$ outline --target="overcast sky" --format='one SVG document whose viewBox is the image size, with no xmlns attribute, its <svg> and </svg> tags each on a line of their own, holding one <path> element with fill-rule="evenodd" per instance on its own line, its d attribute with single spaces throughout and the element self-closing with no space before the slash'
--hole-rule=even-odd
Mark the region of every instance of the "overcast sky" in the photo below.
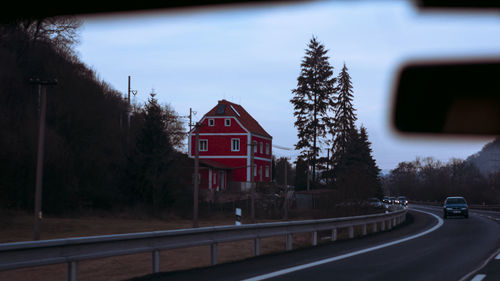
<svg viewBox="0 0 500 281">
<path fill-rule="evenodd" d="M 292 107 L 289 101 L 292 97 L 291 90 L 296 87 L 302 59 L 309 41 L 314 35 L 325 46 L 336 77 L 344 62 L 349 69 L 354 88 L 354 105 L 357 111 L 358 125 L 364 125 L 367 129 L 376 161 L 382 170 L 391 170 L 401 161 L 412 161 L 418 156 L 431 156 L 444 162 L 453 157 L 463 159 L 479 150 L 490 138 L 447 139 L 423 136 L 417 138 L 397 135 L 391 128 L 390 117 L 394 73 L 404 61 L 414 59 L 500 56 L 500 16 L 492 14 L 477 14 L 430 12 L 419 12 L 407 1 L 328 1 L 287 5 L 239 7 L 222 9 L 159 11 L 152 13 L 117 15 L 110 17 L 85 17 L 81 32 L 81 42 L 77 49 L 80 59 L 97 72 L 97 76 L 125 95 L 127 91 L 127 76 L 132 76 L 132 89 L 137 90 L 136 102 L 144 103 L 153 89 L 162 104 L 169 104 L 181 115 L 188 115 L 190 107 L 196 112 L 195 121 L 199 119 L 222 98 L 240 104 L 273 136 L 273 144 L 285 147 L 293 147 L 297 140 Z M 273 148 L 274 155 L 294 157 L 299 153 Z"/>
</svg>

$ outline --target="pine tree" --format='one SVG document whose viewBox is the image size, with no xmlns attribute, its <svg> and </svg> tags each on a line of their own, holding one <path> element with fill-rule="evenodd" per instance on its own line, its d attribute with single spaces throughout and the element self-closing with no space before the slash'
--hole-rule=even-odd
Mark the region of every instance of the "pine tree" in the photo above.
<svg viewBox="0 0 500 281">
<path fill-rule="evenodd" d="M 129 165 L 127 171 L 127 181 L 129 196 L 132 202 L 144 204 L 149 207 L 155 212 L 169 205 L 173 199 L 170 195 L 169 184 L 171 177 L 169 170 L 172 160 L 172 155 L 173 149 L 167 131 L 166 115 L 162 108 L 154 97 L 155 93 L 152 93 L 145 108 L 142 113 L 143 123 L 142 128 L 137 137 L 135 148 L 132 153 L 129 159 Z"/>
<path fill-rule="evenodd" d="M 301 73 L 297 80 L 297 88 L 292 90 L 294 97 L 290 100 L 294 107 L 294 116 L 297 118 L 294 124 L 298 131 L 297 135 L 299 140 L 295 146 L 297 150 L 301 150 L 300 159 L 310 159 L 310 164 L 312 165 L 313 181 L 315 181 L 317 159 L 321 151 L 321 145 L 325 140 L 328 125 L 331 121 L 328 113 L 332 108 L 335 103 L 334 97 L 336 80 L 333 76 L 333 67 L 329 64 L 327 55 L 328 50 L 313 37 L 310 41 L 304 57 L 301 64 Z"/>
<path fill-rule="evenodd" d="M 345 151 L 338 160 L 335 172 L 336 185 L 343 193 L 345 198 L 352 199 L 365 199 L 371 197 L 383 197 L 382 191 L 380 174 L 380 170 L 372 156 L 371 144 L 368 140 L 366 129 L 362 126 L 360 130 L 354 129 L 350 131 L 348 140 Z"/>
<path fill-rule="evenodd" d="M 337 102 L 335 106 L 335 116 L 330 128 L 330 132 L 332 136 L 333 148 L 332 146 L 333 164 L 334 168 L 338 163 L 338 161 L 346 151 L 349 141 L 349 139 L 352 135 L 353 130 L 355 130 L 355 122 L 357 119 L 352 102 L 353 98 L 353 88 L 350 76 L 347 69 L 345 62 L 343 67 L 337 78 L 338 84 L 337 86 L 338 92 Z"/>
<path fill-rule="evenodd" d="M 382 185 L 380 174 L 381 171 L 372 155 L 371 144 L 368 139 L 368 135 L 365 127 L 361 125 L 359 138 L 361 146 L 361 151 L 360 151 L 362 158 L 363 163 L 366 165 L 366 172 L 369 178 L 370 184 L 366 187 L 369 189 L 368 192 L 373 194 L 372 196 L 382 199 L 383 196 Z"/>
</svg>

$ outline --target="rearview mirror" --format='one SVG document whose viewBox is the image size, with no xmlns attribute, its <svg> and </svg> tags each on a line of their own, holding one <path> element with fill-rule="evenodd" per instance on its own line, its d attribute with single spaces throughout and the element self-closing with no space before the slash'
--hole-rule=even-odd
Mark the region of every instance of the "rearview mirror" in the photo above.
<svg viewBox="0 0 500 281">
<path fill-rule="evenodd" d="M 402 132 L 453 134 L 500 135 L 500 60 L 495 60 L 422 62 L 407 63 L 399 71 L 394 89 L 395 100 L 392 115 L 394 127 Z"/>
</svg>

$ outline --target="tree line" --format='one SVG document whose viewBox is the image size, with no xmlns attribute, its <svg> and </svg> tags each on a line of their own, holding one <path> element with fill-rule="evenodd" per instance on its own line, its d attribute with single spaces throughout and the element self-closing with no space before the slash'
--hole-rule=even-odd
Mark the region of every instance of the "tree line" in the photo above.
<svg viewBox="0 0 500 281">
<path fill-rule="evenodd" d="M 497 150 L 500 148 L 500 139 L 497 139 L 485 145 L 482 151 L 477 154 L 472 156 L 465 160 L 459 159 L 452 159 L 445 163 L 431 157 L 421 158 L 417 158 L 413 161 L 399 163 L 397 167 L 389 172 L 383 179 L 383 188 L 387 194 L 396 195 L 404 195 L 412 200 L 419 201 L 432 201 L 443 202 L 446 197 L 451 196 L 464 196 L 468 202 L 475 204 L 500 204 L 500 172 L 498 168 L 484 172 L 479 169 L 489 163 L 482 163 L 478 165 L 477 159 L 486 158 L 492 149 Z M 490 162 L 489 157 L 483 162 Z"/>
<path fill-rule="evenodd" d="M 296 165 L 296 179 L 295 183 L 298 189 L 306 189 L 308 185 L 308 179 L 311 178 L 311 188 L 318 188 L 322 187 L 338 189 L 345 199 L 364 199 L 375 196 L 379 197 L 383 196 L 381 186 L 380 171 L 372 155 L 371 144 L 368 139 L 368 134 L 365 127 L 357 128 L 355 123 L 357 118 L 353 104 L 353 85 L 345 62 L 338 76 L 334 76 L 334 67 L 330 64 L 327 49 L 313 36 L 308 45 L 301 63 L 301 72 L 297 79 L 297 87 L 291 91 L 293 96 L 290 101 L 294 107 L 294 115 L 296 119 L 294 125 L 297 129 L 298 142 L 294 146 L 300 153 Z"/>
<path fill-rule="evenodd" d="M 167 105 L 160 105 L 153 93 L 145 105 L 131 105 L 123 95 L 98 78 L 95 72 L 81 62 L 73 51 L 73 47 L 78 41 L 78 29 L 82 22 L 67 17 L 17 21 L 0 25 L 0 129 L 0 179 L 0 208 L 32 210 L 33 206 L 39 118 L 39 103 L 38 88 L 28 82 L 31 78 L 48 79 L 58 78 L 58 84 L 47 88 L 47 106 L 42 204 L 45 213 L 58 213 L 75 212 L 86 209 L 102 209 L 107 210 L 139 208 L 155 212 L 161 209 L 170 209 L 189 204 L 190 175 L 190 163 L 186 155 L 178 152 L 185 135 L 184 126 L 173 109 Z"/>
</svg>

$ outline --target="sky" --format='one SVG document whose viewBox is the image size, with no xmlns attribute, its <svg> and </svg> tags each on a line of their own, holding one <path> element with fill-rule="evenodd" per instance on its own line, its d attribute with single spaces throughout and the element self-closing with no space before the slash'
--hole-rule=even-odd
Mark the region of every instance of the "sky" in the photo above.
<svg viewBox="0 0 500 281">
<path fill-rule="evenodd" d="M 500 50 L 500 16 L 492 13 L 476 13 L 431 11 L 423 12 L 418 10 L 407 1 L 321 1 L 280 5 L 215 7 L 210 9 L 181 9 L 143 13 L 84 16 L 80 35 L 80 43 L 76 49 L 79 58 L 96 73 L 98 77 L 125 95 L 128 87 L 128 76 L 131 76 L 131 89 L 138 91 L 134 101 L 143 105 L 153 91 L 161 104 L 169 104 L 181 116 L 188 116 L 191 107 L 196 113 L 193 120 L 200 120 L 221 98 L 242 105 L 273 138 L 273 145 L 292 148 L 297 141 L 297 130 L 294 126 L 293 108 L 290 102 L 300 71 L 300 65 L 308 43 L 313 36 L 329 50 L 327 54 L 336 77 L 345 63 L 352 79 L 357 123 L 366 127 L 377 164 L 384 171 L 394 169 L 399 162 L 430 156 L 445 162 L 453 158 L 464 158 L 477 152 L 492 138 L 485 137 L 449 138 L 434 136 L 401 135 L 392 128 L 390 115 L 393 97 L 392 89 L 396 72 L 405 61 L 423 59 L 451 59 L 461 57 L 499 57 Z M 295 158 L 299 152 L 274 147 L 273 155 Z"/>
</svg>

